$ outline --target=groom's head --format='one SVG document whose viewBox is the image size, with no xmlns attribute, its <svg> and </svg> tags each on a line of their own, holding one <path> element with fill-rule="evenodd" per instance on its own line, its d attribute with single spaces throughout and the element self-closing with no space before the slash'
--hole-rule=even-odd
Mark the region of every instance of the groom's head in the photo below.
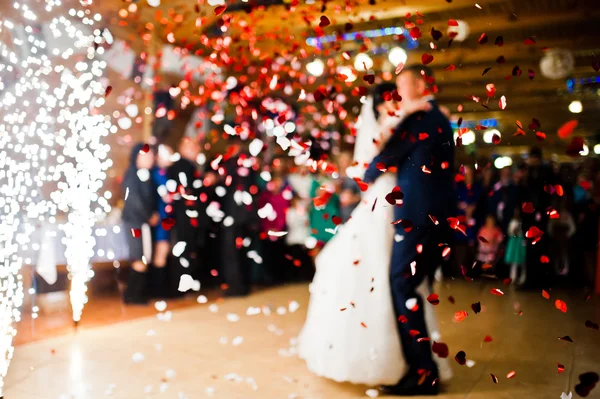
<svg viewBox="0 0 600 399">
<path fill-rule="evenodd" d="M 399 93 L 404 101 L 410 102 L 418 100 L 428 93 L 430 84 L 428 83 L 433 81 L 433 75 L 431 70 L 427 67 L 420 65 L 415 65 L 403 69 L 396 81 Z"/>
</svg>

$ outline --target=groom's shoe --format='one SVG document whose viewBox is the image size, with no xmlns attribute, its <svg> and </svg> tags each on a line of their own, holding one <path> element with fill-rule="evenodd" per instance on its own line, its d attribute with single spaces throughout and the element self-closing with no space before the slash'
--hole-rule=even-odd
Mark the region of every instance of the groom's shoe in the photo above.
<svg viewBox="0 0 600 399">
<path fill-rule="evenodd" d="M 380 389 L 382 393 L 387 395 L 408 396 L 428 396 L 437 395 L 439 392 L 439 380 L 437 372 L 424 373 L 420 373 L 415 369 L 410 369 L 406 375 L 401 379 L 399 383 L 393 386 L 385 386 Z"/>
</svg>

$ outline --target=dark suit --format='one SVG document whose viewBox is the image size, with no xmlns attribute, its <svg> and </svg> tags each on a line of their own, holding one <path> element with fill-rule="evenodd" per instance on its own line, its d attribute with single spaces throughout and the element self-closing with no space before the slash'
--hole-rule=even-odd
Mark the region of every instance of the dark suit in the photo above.
<svg viewBox="0 0 600 399">
<path fill-rule="evenodd" d="M 455 211 L 455 197 L 453 180 L 454 146 L 453 133 L 449 121 L 439 110 L 436 103 L 432 102 L 433 108 L 429 113 L 419 112 L 408 117 L 396 129 L 392 137 L 381 152 L 370 164 L 365 174 L 365 181 L 371 183 L 382 174 L 377 165 L 382 163 L 388 167 L 393 166 L 397 167 L 397 183 L 404 195 L 402 206 L 395 206 L 395 218 L 397 222 L 401 219 L 405 223 L 395 225 L 397 235 L 404 236 L 403 240 L 394 242 L 390 271 L 391 290 L 404 352 L 407 363 L 413 368 L 429 370 L 437 374 L 436 366 L 433 361 L 429 341 L 417 340 L 428 336 L 427 328 L 424 317 L 424 299 L 417 293 L 417 289 L 427 277 L 430 282 L 436 268 L 442 261 L 443 243 L 448 243 L 449 231 L 446 219 Z M 415 300 L 418 308 L 407 309 L 407 302 L 411 304 Z M 437 227 L 431 219 L 430 214 L 440 222 Z M 410 265 L 413 261 L 417 263 L 413 271 Z M 411 330 L 420 332 L 415 336 L 411 336 Z M 418 251 L 418 244 L 422 244 L 422 250 Z"/>
</svg>

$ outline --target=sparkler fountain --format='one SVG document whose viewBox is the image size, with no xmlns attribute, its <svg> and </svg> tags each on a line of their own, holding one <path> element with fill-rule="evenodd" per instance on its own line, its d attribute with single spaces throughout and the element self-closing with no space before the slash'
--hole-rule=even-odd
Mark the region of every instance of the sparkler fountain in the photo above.
<svg viewBox="0 0 600 399">
<path fill-rule="evenodd" d="M 57 215 L 67 215 L 66 223 L 58 226 L 65 231 L 66 256 L 71 284 L 70 296 L 74 322 L 79 322 L 86 300 L 86 283 L 91 276 L 89 261 L 93 254 L 95 242 L 92 234 L 95 221 L 110 209 L 107 199 L 97 194 L 112 162 L 108 156 L 109 146 L 101 143 L 101 139 L 117 130 L 99 109 L 104 103 L 106 88 L 100 81 L 107 63 L 95 58 L 103 52 L 101 31 L 92 27 L 102 19 L 99 14 L 94 15 L 86 6 L 91 4 L 91 0 L 81 1 L 81 8 L 68 10 L 68 15 L 60 15 L 62 0 L 44 0 L 30 3 L 46 12 L 41 19 L 25 2 L 14 2 L 13 7 L 20 15 L 15 23 L 5 18 L 0 23 L 0 33 L 7 33 L 14 39 L 10 47 L 0 42 L 0 196 L 0 398 L 2 394 L 3 381 L 13 355 L 12 339 L 16 334 L 15 324 L 21 318 L 19 309 L 23 302 L 23 284 L 19 273 L 24 261 L 20 254 L 31 245 L 31 235 L 38 224 L 57 223 Z"/>
</svg>

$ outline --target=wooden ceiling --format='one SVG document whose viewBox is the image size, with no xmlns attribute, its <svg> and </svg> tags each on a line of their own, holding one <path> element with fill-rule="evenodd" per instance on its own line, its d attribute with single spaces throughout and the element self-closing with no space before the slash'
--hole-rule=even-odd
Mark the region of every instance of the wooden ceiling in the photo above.
<svg viewBox="0 0 600 399">
<path fill-rule="evenodd" d="M 307 0 L 228 1 L 226 10 L 220 15 L 204 0 L 163 0 L 159 7 L 150 7 L 146 1 L 102 0 L 95 7 L 106 16 L 114 35 L 128 40 L 136 51 L 144 51 L 150 38 L 161 43 L 173 42 L 207 56 L 214 54 L 218 62 L 222 52 L 227 53 L 230 61 L 222 65 L 231 76 L 247 75 L 250 80 L 266 86 L 271 77 L 273 60 L 280 56 L 288 60 L 296 59 L 305 64 L 316 56 L 325 61 L 332 58 L 333 65 L 353 65 L 341 56 L 345 51 L 352 57 L 359 52 L 367 52 L 374 60 L 374 71 L 379 81 L 390 68 L 384 48 L 407 45 L 392 35 L 371 40 L 339 41 L 318 49 L 305 44 L 308 37 L 390 27 L 418 26 L 422 35 L 414 49 L 408 51 L 408 64 L 419 64 L 424 53 L 430 54 L 435 58 L 430 65 L 434 71 L 439 88 L 438 99 L 458 116 L 471 120 L 498 119 L 502 132 L 512 134 L 516 129 L 515 121 L 520 120 L 525 126 L 535 117 L 541 122 L 541 130 L 547 133 L 547 145 L 554 145 L 557 152 L 563 143 L 555 138 L 558 127 L 567 121 L 576 118 L 580 122 L 577 134 L 588 136 L 591 144 L 600 124 L 600 103 L 597 88 L 567 90 L 566 79 L 551 80 L 543 77 L 538 63 L 548 48 L 566 48 L 574 53 L 576 64 L 571 77 L 579 79 L 600 75 L 592 66 L 600 60 L 600 11 L 597 0 Z M 363 72 L 354 83 L 339 82 L 335 75 L 335 67 L 314 81 L 306 81 L 304 68 L 295 75 L 294 94 L 289 98 L 296 99 L 301 88 L 310 93 L 320 87 L 336 86 L 348 95 L 349 101 L 344 105 L 350 112 L 359 100 L 350 94 L 355 86 L 371 86 L 361 79 Z M 446 32 L 449 19 L 467 21 L 470 32 L 467 40 L 450 44 Z M 568 104 L 575 99 L 583 102 L 584 112 L 575 116 L 568 111 Z M 484 108 L 487 84 L 495 84 L 496 94 Z M 223 37 L 232 37 L 232 43 L 229 48 L 219 50 L 214 47 Z M 528 135 L 513 145 L 535 142 L 535 134 L 528 130 Z M 430 34 L 432 27 L 445 35 L 436 42 Z M 497 102 L 502 95 L 506 97 L 508 106 L 502 111 Z M 329 18 L 330 25 L 323 28 L 318 26 L 322 16 Z M 493 44 L 497 36 L 502 36 L 504 45 L 500 47 Z M 519 76 L 511 76 L 516 65 L 523 73 Z M 488 42 L 481 45 L 478 40 L 485 32 Z M 528 73 L 529 69 L 535 74 L 531 79 Z M 267 73 L 260 73 L 263 67 L 267 67 Z M 497 62 L 502 55 L 505 63 Z M 511 140 L 503 140 L 503 146 Z"/>
</svg>

